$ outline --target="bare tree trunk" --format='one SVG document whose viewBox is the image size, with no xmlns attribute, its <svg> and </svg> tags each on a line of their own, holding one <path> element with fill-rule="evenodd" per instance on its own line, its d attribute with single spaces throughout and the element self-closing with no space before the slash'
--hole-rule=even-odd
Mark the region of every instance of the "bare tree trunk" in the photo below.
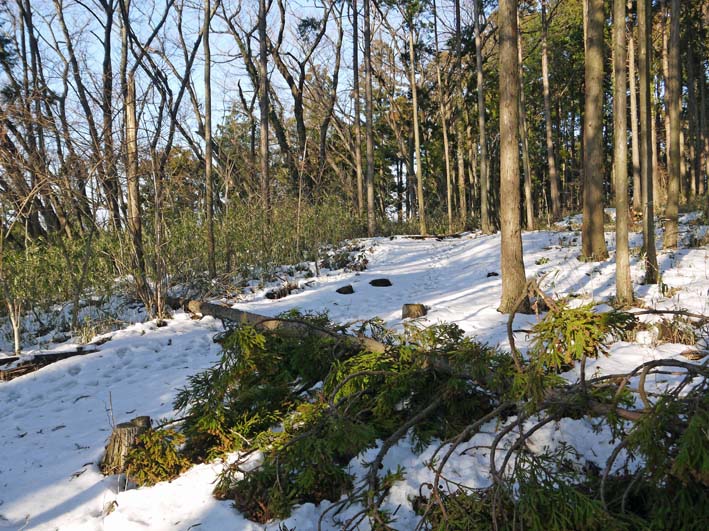
<svg viewBox="0 0 709 531">
<path fill-rule="evenodd" d="M 613 21 L 614 77 L 613 113 L 614 125 L 614 167 L 616 218 L 616 299 L 619 304 L 626 305 L 631 303 L 633 299 L 633 292 L 630 273 L 629 244 L 628 240 L 629 222 L 627 155 L 628 149 L 627 139 L 626 52 L 626 0 L 614 0 Z"/>
<path fill-rule="evenodd" d="M 702 180 L 700 172 L 699 157 L 699 135 L 696 88 L 695 63 L 694 54 L 692 46 L 688 46 L 687 51 L 687 82 L 688 90 L 687 107 L 689 127 L 688 128 L 688 140 L 689 149 L 690 183 L 688 200 L 697 196 L 699 186 L 699 182 Z"/>
<path fill-rule="evenodd" d="M 455 0 L 455 13 L 456 35 L 455 42 L 457 62 L 456 64 L 457 76 L 457 104 L 458 112 L 455 118 L 456 122 L 457 158 L 457 176 L 459 199 L 460 228 L 465 229 L 467 223 L 468 213 L 466 191 L 465 166 L 465 160 L 464 156 L 466 141 L 465 134 L 464 113 L 466 113 L 464 102 L 464 90 L 462 60 L 462 40 L 461 23 L 460 0 Z"/>
<path fill-rule="evenodd" d="M 371 33 L 370 4 L 371 0 L 364 0 L 364 36 L 365 84 L 365 107 L 366 133 L 366 160 L 367 216 L 368 236 L 374 236 L 376 229 L 374 185 L 374 155 L 373 132 L 373 105 L 372 82 L 371 49 Z"/>
<path fill-rule="evenodd" d="M 680 172 L 680 80 L 681 76 L 680 63 L 680 29 L 679 25 L 680 17 L 680 7 L 679 0 L 671 0 L 669 57 L 668 58 L 668 87 L 667 102 L 670 128 L 669 135 L 667 205 L 665 214 L 667 219 L 663 244 L 664 248 L 676 248 L 678 241 L 678 216 Z"/>
<path fill-rule="evenodd" d="M 683 125 L 681 123 L 680 134 L 680 189 L 681 201 L 688 202 L 689 191 L 688 174 L 686 160 L 686 139 Z"/>
<path fill-rule="evenodd" d="M 709 129 L 707 125 L 706 110 L 707 105 L 706 98 L 706 75 L 704 69 L 704 61 L 701 54 L 697 63 L 699 70 L 699 75 L 697 79 L 699 87 L 699 99 L 698 104 L 699 108 L 699 112 L 697 133 L 699 141 L 697 145 L 699 169 L 700 178 L 697 184 L 697 194 L 703 196 L 706 191 L 706 187 L 704 184 L 705 177 L 709 176 Z M 698 53 L 703 53 L 700 49 Z"/>
<path fill-rule="evenodd" d="M 658 144 L 658 121 L 659 123 L 658 109 L 656 102 L 660 99 L 657 95 L 653 98 L 651 95 L 651 134 L 652 156 L 653 180 L 653 196 L 656 203 L 662 204 L 661 197 L 661 193 L 660 170 L 658 154 L 659 149 Z M 653 82 L 654 76 L 650 75 L 651 85 Z"/>
<path fill-rule="evenodd" d="M 435 60 L 438 88 L 439 112 L 443 138 L 445 163 L 446 169 L 446 193 L 447 201 L 448 229 L 449 233 L 453 233 L 453 203 L 452 176 L 448 135 L 448 111 L 443 92 L 443 86 L 441 72 L 439 52 L 438 33 L 438 25 L 436 5 L 436 1 L 433 0 L 434 37 L 435 47 Z"/>
<path fill-rule="evenodd" d="M 665 140 L 665 149 L 664 153 L 665 157 L 665 176 L 669 181 L 670 165 L 671 128 L 670 122 L 669 81 L 670 74 L 669 69 L 669 56 L 670 26 L 670 9 L 665 0 L 662 0 L 660 4 L 662 32 L 662 72 L 664 87 L 664 94 L 663 101 L 664 105 L 663 112 Z M 661 186 L 663 194 L 662 202 L 659 196 L 655 195 L 656 201 L 666 205 L 667 195 L 666 196 L 668 182 L 664 181 Z"/>
<path fill-rule="evenodd" d="M 706 109 L 707 105 L 706 96 L 706 77 L 704 67 L 704 61 L 700 60 L 698 64 L 700 70 L 698 78 L 699 82 L 699 133 L 701 140 L 700 146 L 701 152 L 700 168 L 703 173 L 698 184 L 698 191 L 699 195 L 704 195 L 705 191 L 704 176 L 709 174 L 709 125 L 707 124 Z"/>
<path fill-rule="evenodd" d="M 584 137 L 584 148 L 583 152 L 584 168 L 583 220 L 582 231 L 582 253 L 585 258 L 592 260 L 605 260 L 608 256 L 604 237 L 603 216 L 603 191 L 604 165 L 602 128 L 603 84 L 603 43 L 604 11 L 603 0 L 584 0 L 587 12 L 585 75 L 585 100 L 583 133 Z"/>
<path fill-rule="evenodd" d="M 264 211 L 268 213 L 270 209 L 270 187 L 269 164 L 269 108 L 268 77 L 268 56 L 266 22 L 268 8 L 265 0 L 259 0 L 258 30 L 259 40 L 259 65 L 258 63 L 260 126 L 260 194 Z"/>
<path fill-rule="evenodd" d="M 205 199 L 207 239 L 207 257 L 209 278 L 214 279 L 216 275 L 215 243 L 214 236 L 214 188 L 212 168 L 212 142 L 211 89 L 211 61 L 210 38 L 211 14 L 211 0 L 205 0 L 204 8 L 203 45 L 205 63 L 204 68 L 204 89 L 205 93 L 204 126 L 205 154 Z"/>
<path fill-rule="evenodd" d="M 146 270 L 142 234 L 142 219 L 138 169 L 138 144 L 137 135 L 135 79 L 132 71 L 128 76 L 126 84 L 125 105 L 126 149 L 127 208 L 127 224 L 133 248 L 136 282 L 139 296 L 150 312 L 150 297 L 146 277 Z"/>
<path fill-rule="evenodd" d="M 361 145 L 362 141 L 361 136 L 361 111 L 359 73 L 359 59 L 358 8 L 358 0 L 352 0 L 352 13 L 353 19 L 352 23 L 353 33 L 353 87 L 354 109 L 355 155 L 355 162 L 357 185 L 357 205 L 360 216 L 363 216 L 365 211 L 364 190 L 364 180 L 362 162 Z"/>
<path fill-rule="evenodd" d="M 421 153 L 418 107 L 418 92 L 416 82 L 414 40 L 414 21 L 410 20 L 408 40 L 409 48 L 410 74 L 410 85 L 412 97 L 413 123 L 415 157 L 417 186 L 418 215 L 420 231 L 422 235 L 427 234 L 425 210 L 425 203 L 423 191 L 423 177 Z"/>
<path fill-rule="evenodd" d="M 120 190 L 117 176 L 113 140 L 113 73 L 111 56 L 112 52 L 112 43 L 113 21 L 115 6 L 113 0 L 100 0 L 105 14 L 103 41 L 102 86 L 101 108 L 102 112 L 102 135 L 104 146 L 104 158 L 106 187 L 109 192 L 107 199 L 114 224 L 117 229 L 121 228 L 120 210 L 119 203 Z"/>
<path fill-rule="evenodd" d="M 526 216 L 526 226 L 527 230 L 534 230 L 534 213 L 532 192 L 531 169 L 529 154 L 528 139 L 526 119 L 526 105 L 524 87 L 522 41 L 518 12 L 517 16 L 518 36 L 518 57 L 519 79 L 519 99 L 520 133 L 524 173 L 525 210 Z"/>
<path fill-rule="evenodd" d="M 480 19 L 483 15 L 482 0 L 473 0 L 476 59 L 477 90 L 478 102 L 478 119 L 480 154 L 480 194 L 481 216 L 481 228 L 484 234 L 490 234 L 493 230 L 489 210 L 489 162 L 487 146 L 485 110 L 484 81 L 483 74 L 481 26 Z"/>
<path fill-rule="evenodd" d="M 642 209 L 642 190 L 640 164 L 639 130 L 638 121 L 636 78 L 635 40 L 633 34 L 633 30 L 631 25 L 628 38 L 628 55 L 630 106 L 631 136 L 632 159 L 633 181 L 633 209 L 639 213 Z"/>
<path fill-rule="evenodd" d="M 650 83 L 650 58 L 651 50 L 650 33 L 652 17 L 650 0 L 637 0 L 639 53 L 640 118 L 641 170 L 643 185 L 643 230 L 646 264 L 645 280 L 646 284 L 655 284 L 658 280 L 658 268 L 655 245 L 654 209 L 653 194 L 652 139 L 651 131 L 652 127 Z"/>
<path fill-rule="evenodd" d="M 550 184 L 550 190 L 552 209 L 552 220 L 558 220 L 561 216 L 561 202 L 559 176 L 556 163 L 553 140 L 552 129 L 551 102 L 548 63 L 548 21 L 546 15 L 546 8 L 547 0 L 541 0 L 542 46 L 542 76 L 544 107 L 546 141 L 547 161 Z"/>
<path fill-rule="evenodd" d="M 521 233 L 520 218 L 519 161 L 519 78 L 517 43 L 517 0 L 500 0 L 499 15 L 500 47 L 499 55 L 500 133 L 500 199 L 504 206 L 500 211 L 501 233 L 501 261 L 502 291 L 499 312 L 508 313 L 514 309 L 520 297 L 524 295 L 526 284 Z"/>
</svg>

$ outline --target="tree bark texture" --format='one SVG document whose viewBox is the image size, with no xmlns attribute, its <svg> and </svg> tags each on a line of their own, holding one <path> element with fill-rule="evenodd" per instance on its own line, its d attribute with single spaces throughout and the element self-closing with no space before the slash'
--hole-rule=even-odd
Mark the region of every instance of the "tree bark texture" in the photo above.
<svg viewBox="0 0 709 531">
<path fill-rule="evenodd" d="M 424 191 L 423 188 L 423 175 L 419 121 L 418 98 L 418 94 L 415 69 L 416 59 L 414 47 L 414 38 L 415 34 L 414 21 L 410 19 L 409 24 L 409 33 L 408 38 L 410 70 L 410 86 L 412 97 L 412 107 L 416 174 L 417 185 L 416 188 L 418 207 L 418 215 L 420 231 L 422 235 L 427 234 Z"/>
<path fill-rule="evenodd" d="M 208 274 L 212 280 L 216 277 L 215 243 L 214 236 L 214 182 L 212 168 L 212 133 L 211 98 L 211 62 L 210 39 L 211 13 L 211 0 L 205 0 L 204 8 L 203 47 L 205 64 L 204 69 L 205 113 L 204 124 L 205 156 L 205 206 L 206 214 Z"/>
<path fill-rule="evenodd" d="M 681 75 L 680 66 L 680 4 L 679 0 L 671 0 L 670 15 L 670 34 L 668 56 L 668 86 L 667 103 L 670 129 L 669 134 L 668 173 L 667 200 L 665 215 L 667 219 L 663 244 L 663 248 L 676 248 L 678 243 L 678 214 L 679 200 L 680 166 L 680 79 Z"/>
<path fill-rule="evenodd" d="M 658 280 L 658 268 L 655 245 L 654 209 L 653 194 L 652 137 L 652 124 L 650 78 L 650 60 L 651 48 L 650 31 L 652 18 L 650 0 L 638 0 L 637 5 L 639 52 L 640 124 L 640 139 L 643 210 L 643 229 L 646 271 L 645 272 L 645 283 L 654 285 Z"/>
<path fill-rule="evenodd" d="M 548 21 L 546 15 L 546 8 L 547 0 L 541 0 L 542 34 L 542 79 L 543 89 L 546 142 L 547 160 L 550 188 L 552 212 L 552 220 L 558 220 L 561 216 L 561 192 L 553 142 L 550 87 L 548 63 Z"/>
<path fill-rule="evenodd" d="M 269 163 L 269 110 L 270 106 L 268 88 L 268 58 L 266 25 L 267 11 L 266 0 L 259 0 L 259 14 L 258 24 L 259 46 L 258 81 L 260 124 L 260 191 L 262 204 L 265 212 L 270 211 L 270 186 Z"/>
<path fill-rule="evenodd" d="M 628 59 L 630 103 L 630 107 L 632 166 L 633 180 L 633 209 L 637 212 L 642 211 L 642 190 L 640 164 L 639 129 L 638 120 L 638 109 L 636 81 L 636 73 L 635 40 L 633 34 L 633 30 L 631 25 L 628 38 Z"/>
<path fill-rule="evenodd" d="M 480 18 L 483 16 L 482 0 L 473 0 L 476 61 L 477 91 L 478 103 L 478 123 L 480 158 L 480 184 L 481 228 L 484 234 L 490 234 L 493 230 L 490 217 L 489 200 L 489 162 L 487 146 L 485 110 L 484 80 L 483 71 L 481 24 Z"/>
<path fill-rule="evenodd" d="M 603 193 L 604 165 L 603 142 L 603 44 L 604 10 L 603 0 L 585 0 L 587 18 L 585 72 L 585 95 L 583 131 L 584 139 L 583 161 L 584 166 L 583 220 L 582 231 L 582 255 L 589 260 L 605 260 L 608 256 L 604 237 L 603 222 Z"/>
<path fill-rule="evenodd" d="M 626 37 L 625 33 L 626 23 L 626 0 L 614 0 L 613 19 L 614 77 L 613 115 L 614 119 L 614 167 L 615 189 L 616 222 L 616 299 L 618 303 L 625 305 L 630 304 L 633 299 L 633 293 L 630 272 L 629 245 L 628 238 L 629 227 L 628 160 L 627 124 Z"/>
<path fill-rule="evenodd" d="M 367 199 L 367 220 L 368 234 L 370 237 L 374 235 L 376 228 L 374 188 L 374 158 L 373 123 L 373 105 L 372 82 L 371 49 L 371 29 L 370 4 L 371 0 L 364 0 L 364 51 L 365 73 L 365 110 L 366 132 L 366 177 Z"/>
<path fill-rule="evenodd" d="M 499 312 L 508 313 L 516 307 L 518 300 L 526 288 L 526 280 L 523 259 L 520 219 L 519 156 L 519 77 L 517 45 L 517 0 L 500 0 L 500 41 L 499 64 L 500 80 L 499 84 L 500 104 L 500 183 L 501 261 L 502 291 Z"/>
<path fill-rule="evenodd" d="M 138 437 L 143 433 L 150 429 L 151 423 L 150 417 L 146 416 L 139 416 L 126 423 L 121 423 L 115 426 L 107 444 L 105 453 L 101 460 L 99 467 L 104 475 L 120 474 L 125 471 L 126 459 L 128 453 L 136 443 Z"/>
<path fill-rule="evenodd" d="M 362 140 L 361 135 L 361 106 L 360 93 L 359 70 L 359 25 L 358 0 L 352 0 L 352 14 L 353 18 L 352 22 L 353 40 L 353 92 L 354 104 L 355 164 L 357 191 L 357 206 L 360 216 L 363 216 L 365 212 L 364 187 L 364 180 L 361 149 Z"/>
</svg>

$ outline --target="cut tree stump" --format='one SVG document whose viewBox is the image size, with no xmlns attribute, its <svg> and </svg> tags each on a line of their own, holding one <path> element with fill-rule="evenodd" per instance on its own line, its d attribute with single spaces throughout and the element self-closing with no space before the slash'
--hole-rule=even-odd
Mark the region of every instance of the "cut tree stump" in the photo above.
<svg viewBox="0 0 709 531">
<path fill-rule="evenodd" d="M 99 465 L 101 472 L 105 475 L 120 474 L 125 471 L 125 461 L 128 453 L 135 444 L 139 435 L 147 431 L 151 426 L 151 420 L 149 416 L 139 416 L 128 422 L 116 425 L 109 439 L 105 453 Z"/>
<path fill-rule="evenodd" d="M 427 309 L 425 305 L 416 303 L 417 304 L 404 304 L 402 307 L 402 319 L 424 317 L 427 313 Z"/>
</svg>

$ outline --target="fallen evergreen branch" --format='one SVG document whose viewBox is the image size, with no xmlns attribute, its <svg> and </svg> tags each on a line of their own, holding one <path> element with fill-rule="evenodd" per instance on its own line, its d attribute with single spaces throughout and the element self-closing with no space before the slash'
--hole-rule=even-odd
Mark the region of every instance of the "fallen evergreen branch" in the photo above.
<svg viewBox="0 0 709 531">
<path fill-rule="evenodd" d="M 423 329 L 408 328 L 396 336 L 376 323 L 363 323 L 374 332 L 375 352 L 321 315 L 289 314 L 272 318 L 241 312 L 236 325 L 221 335 L 222 359 L 213 367 L 191 378 L 174 405 L 182 414 L 182 432 L 186 438 L 184 453 L 196 462 L 240 450 L 240 458 L 226 466 L 214 492 L 220 498 L 231 499 L 248 518 L 262 523 L 287 517 L 295 504 L 333 502 L 321 515 L 320 523 L 354 507 L 340 527 L 354 531 L 366 518 L 374 529 L 396 529 L 395 516 L 382 508 L 392 486 L 406 471 L 381 468 L 388 451 L 407 440 L 417 452 L 435 441 L 442 441 L 429 463 L 434 477 L 429 494 L 415 501 L 422 517 L 420 529 L 519 529 L 569 529 L 588 518 L 588 529 L 653 527 L 670 503 L 685 508 L 687 516 L 669 521 L 689 529 L 702 516 L 703 490 L 709 481 L 707 444 L 700 434 L 709 427 L 705 409 L 707 366 L 678 360 L 652 360 L 626 373 L 565 381 L 558 374 L 588 359 L 608 354 L 608 342 L 635 324 L 635 317 L 622 312 L 595 313 L 591 307 L 567 308 L 564 301 L 547 301 L 548 313 L 534 328 L 532 345 L 527 353 L 514 356 L 466 338 L 458 326 L 445 324 Z M 617 441 L 612 457 L 595 472 L 584 467 L 572 447 L 532 452 L 530 443 L 541 429 L 561 420 L 587 417 Z M 467 445 L 487 453 L 491 487 L 474 490 L 447 476 L 449 463 L 460 447 L 491 426 L 495 433 L 489 446 Z M 378 448 L 363 478 L 352 477 L 347 465 L 365 449 Z M 662 393 L 648 388 L 649 376 L 668 372 L 679 373 L 676 382 Z M 256 467 L 244 457 L 257 452 L 263 457 Z M 630 456 L 639 462 L 631 469 Z"/>
</svg>

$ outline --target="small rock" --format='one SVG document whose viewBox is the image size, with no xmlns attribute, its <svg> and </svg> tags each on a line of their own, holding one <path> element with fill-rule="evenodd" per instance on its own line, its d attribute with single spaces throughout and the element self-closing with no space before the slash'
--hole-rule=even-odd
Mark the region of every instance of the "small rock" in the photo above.
<svg viewBox="0 0 709 531">
<path fill-rule="evenodd" d="M 488 272 L 487 275 L 488 279 L 490 277 L 494 277 L 499 276 L 499 273 L 492 271 L 494 272 Z"/>
<path fill-rule="evenodd" d="M 378 279 L 374 279 L 369 282 L 370 285 L 376 287 L 387 287 L 392 286 L 392 284 L 390 280 L 385 278 L 382 278 Z"/>
<path fill-rule="evenodd" d="M 424 316 L 427 314 L 427 309 L 425 305 L 416 303 L 414 304 L 404 304 L 402 307 L 402 319 L 411 318 L 416 318 Z"/>
<path fill-rule="evenodd" d="M 352 286 L 348 284 L 337 289 L 336 290 L 337 293 L 345 295 L 353 294 L 354 290 Z"/>
</svg>

